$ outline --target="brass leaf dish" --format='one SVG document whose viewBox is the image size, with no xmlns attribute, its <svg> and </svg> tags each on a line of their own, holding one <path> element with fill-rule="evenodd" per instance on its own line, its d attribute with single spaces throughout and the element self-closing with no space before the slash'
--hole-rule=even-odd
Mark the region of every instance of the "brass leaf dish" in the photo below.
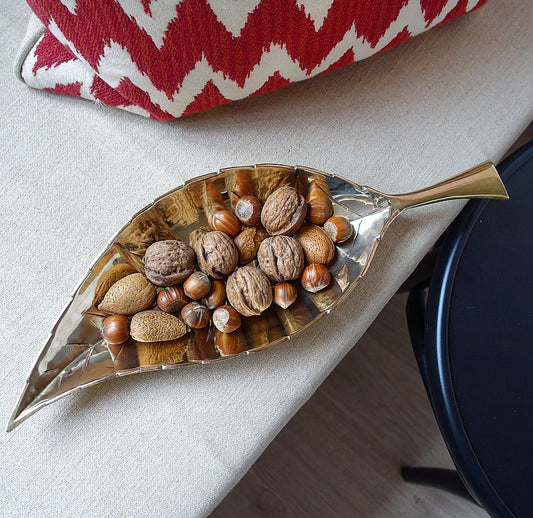
<svg viewBox="0 0 533 518">
<path fill-rule="evenodd" d="M 318 320 L 342 302 L 367 270 L 377 247 L 388 226 L 403 209 L 446 199 L 470 197 L 507 198 L 507 193 L 493 165 L 487 161 L 464 173 L 429 188 L 403 195 L 386 195 L 371 188 L 360 186 L 342 178 L 309 168 L 270 164 L 225 169 L 192 180 L 162 196 L 140 211 L 121 229 L 91 268 L 51 331 L 51 335 L 35 363 L 7 427 L 9 432 L 38 410 L 77 390 L 120 376 L 148 371 L 170 369 L 186 365 L 216 361 L 250 353 L 289 339 Z M 232 334 L 231 340 L 218 340 L 210 327 L 192 331 L 178 340 L 154 346 L 131 341 L 117 346 L 107 344 L 102 338 L 101 329 L 105 315 L 91 305 L 96 285 L 102 273 L 118 263 L 126 263 L 143 272 L 142 258 L 148 246 L 156 241 L 176 238 L 188 241 L 191 232 L 206 225 L 206 187 L 213 186 L 221 192 L 229 209 L 232 190 L 238 175 L 253 183 L 258 198 L 263 202 L 270 193 L 282 186 L 292 186 L 304 193 L 309 182 L 316 178 L 324 179 L 330 191 L 336 215 L 344 215 L 354 228 L 354 238 L 337 245 L 336 261 L 330 267 L 332 281 L 326 290 L 311 294 L 300 287 L 297 301 L 286 310 L 273 305 L 259 316 L 244 318 L 242 327 Z"/>
</svg>

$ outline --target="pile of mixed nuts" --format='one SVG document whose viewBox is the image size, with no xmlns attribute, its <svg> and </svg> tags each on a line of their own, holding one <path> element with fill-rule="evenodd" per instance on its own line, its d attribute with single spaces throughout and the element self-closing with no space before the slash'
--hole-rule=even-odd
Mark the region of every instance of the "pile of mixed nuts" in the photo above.
<svg viewBox="0 0 533 518">
<path fill-rule="evenodd" d="M 263 205 L 254 195 L 241 195 L 231 211 L 224 206 L 220 193 L 213 195 L 218 202 L 206 213 L 209 226 L 192 232 L 188 244 L 179 240 L 157 241 L 147 248 L 143 259 L 144 275 L 127 264 L 117 264 L 100 276 L 92 304 L 101 311 L 111 315 L 104 319 L 102 335 L 109 344 L 121 344 L 132 338 L 139 342 L 158 342 L 178 339 L 192 329 L 200 329 L 212 324 L 220 333 L 231 333 L 241 327 L 241 318 L 259 315 L 274 303 L 285 310 L 295 302 L 299 293 L 293 282 L 299 280 L 304 290 L 316 292 L 328 286 L 332 277 L 327 266 L 335 260 L 335 244 L 348 240 L 352 235 L 352 226 L 343 216 L 334 216 L 330 192 L 324 179 L 314 179 L 309 185 L 306 197 L 293 187 L 282 187 L 271 193 Z"/>
</svg>

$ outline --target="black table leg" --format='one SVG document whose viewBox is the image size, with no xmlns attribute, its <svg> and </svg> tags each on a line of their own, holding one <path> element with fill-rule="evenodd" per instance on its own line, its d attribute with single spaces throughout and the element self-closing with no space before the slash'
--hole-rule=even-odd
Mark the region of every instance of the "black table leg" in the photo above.
<svg viewBox="0 0 533 518">
<path fill-rule="evenodd" d="M 442 469 L 436 468 L 424 468 L 402 467 L 401 472 L 402 478 L 407 482 L 433 487 L 447 491 L 464 498 L 472 503 L 479 505 L 472 497 L 465 487 L 458 474 L 455 470 Z"/>
</svg>

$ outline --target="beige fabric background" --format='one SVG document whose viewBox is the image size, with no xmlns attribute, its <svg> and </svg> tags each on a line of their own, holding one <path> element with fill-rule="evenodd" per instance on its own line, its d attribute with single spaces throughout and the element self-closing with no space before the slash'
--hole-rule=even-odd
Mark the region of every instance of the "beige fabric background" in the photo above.
<svg viewBox="0 0 533 518">
<path fill-rule="evenodd" d="M 187 179 L 225 166 L 263 162 L 298 163 L 332 172 L 388 192 L 402 192 L 434 183 L 488 158 L 496 161 L 533 118 L 532 3 L 519 0 L 492 1 L 480 10 L 375 57 L 342 70 L 263 96 L 169 123 L 159 123 L 91 103 L 29 89 L 15 79 L 11 67 L 30 15 L 22 2 L 3 2 L 0 13 L 1 56 L 0 91 L 2 102 L 0 137 L 2 144 L 0 253 L 0 419 L 6 424 L 29 371 L 59 313 L 96 256 L 125 221 L 148 202 Z M 223 363 L 129 377 L 90 388 L 42 410 L 9 435 L 0 431 L 0 514 L 4 516 L 205 516 L 241 477 L 265 447 L 354 344 L 423 255 L 459 211 L 463 202 L 449 202 L 413 210 L 392 224 L 371 271 L 342 306 L 290 342 L 252 356 Z"/>
</svg>

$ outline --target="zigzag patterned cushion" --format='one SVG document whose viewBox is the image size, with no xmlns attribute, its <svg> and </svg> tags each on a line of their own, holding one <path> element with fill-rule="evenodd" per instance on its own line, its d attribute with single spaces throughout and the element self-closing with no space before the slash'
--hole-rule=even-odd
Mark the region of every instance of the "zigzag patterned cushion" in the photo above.
<svg viewBox="0 0 533 518">
<path fill-rule="evenodd" d="M 20 76 L 29 86 L 97 101 L 161 120 L 187 115 L 235 100 L 260 94 L 347 65 L 398 44 L 413 36 L 481 6 L 485 0 L 140 0 L 28 0 L 30 7 L 47 28 L 23 60 Z"/>
</svg>

